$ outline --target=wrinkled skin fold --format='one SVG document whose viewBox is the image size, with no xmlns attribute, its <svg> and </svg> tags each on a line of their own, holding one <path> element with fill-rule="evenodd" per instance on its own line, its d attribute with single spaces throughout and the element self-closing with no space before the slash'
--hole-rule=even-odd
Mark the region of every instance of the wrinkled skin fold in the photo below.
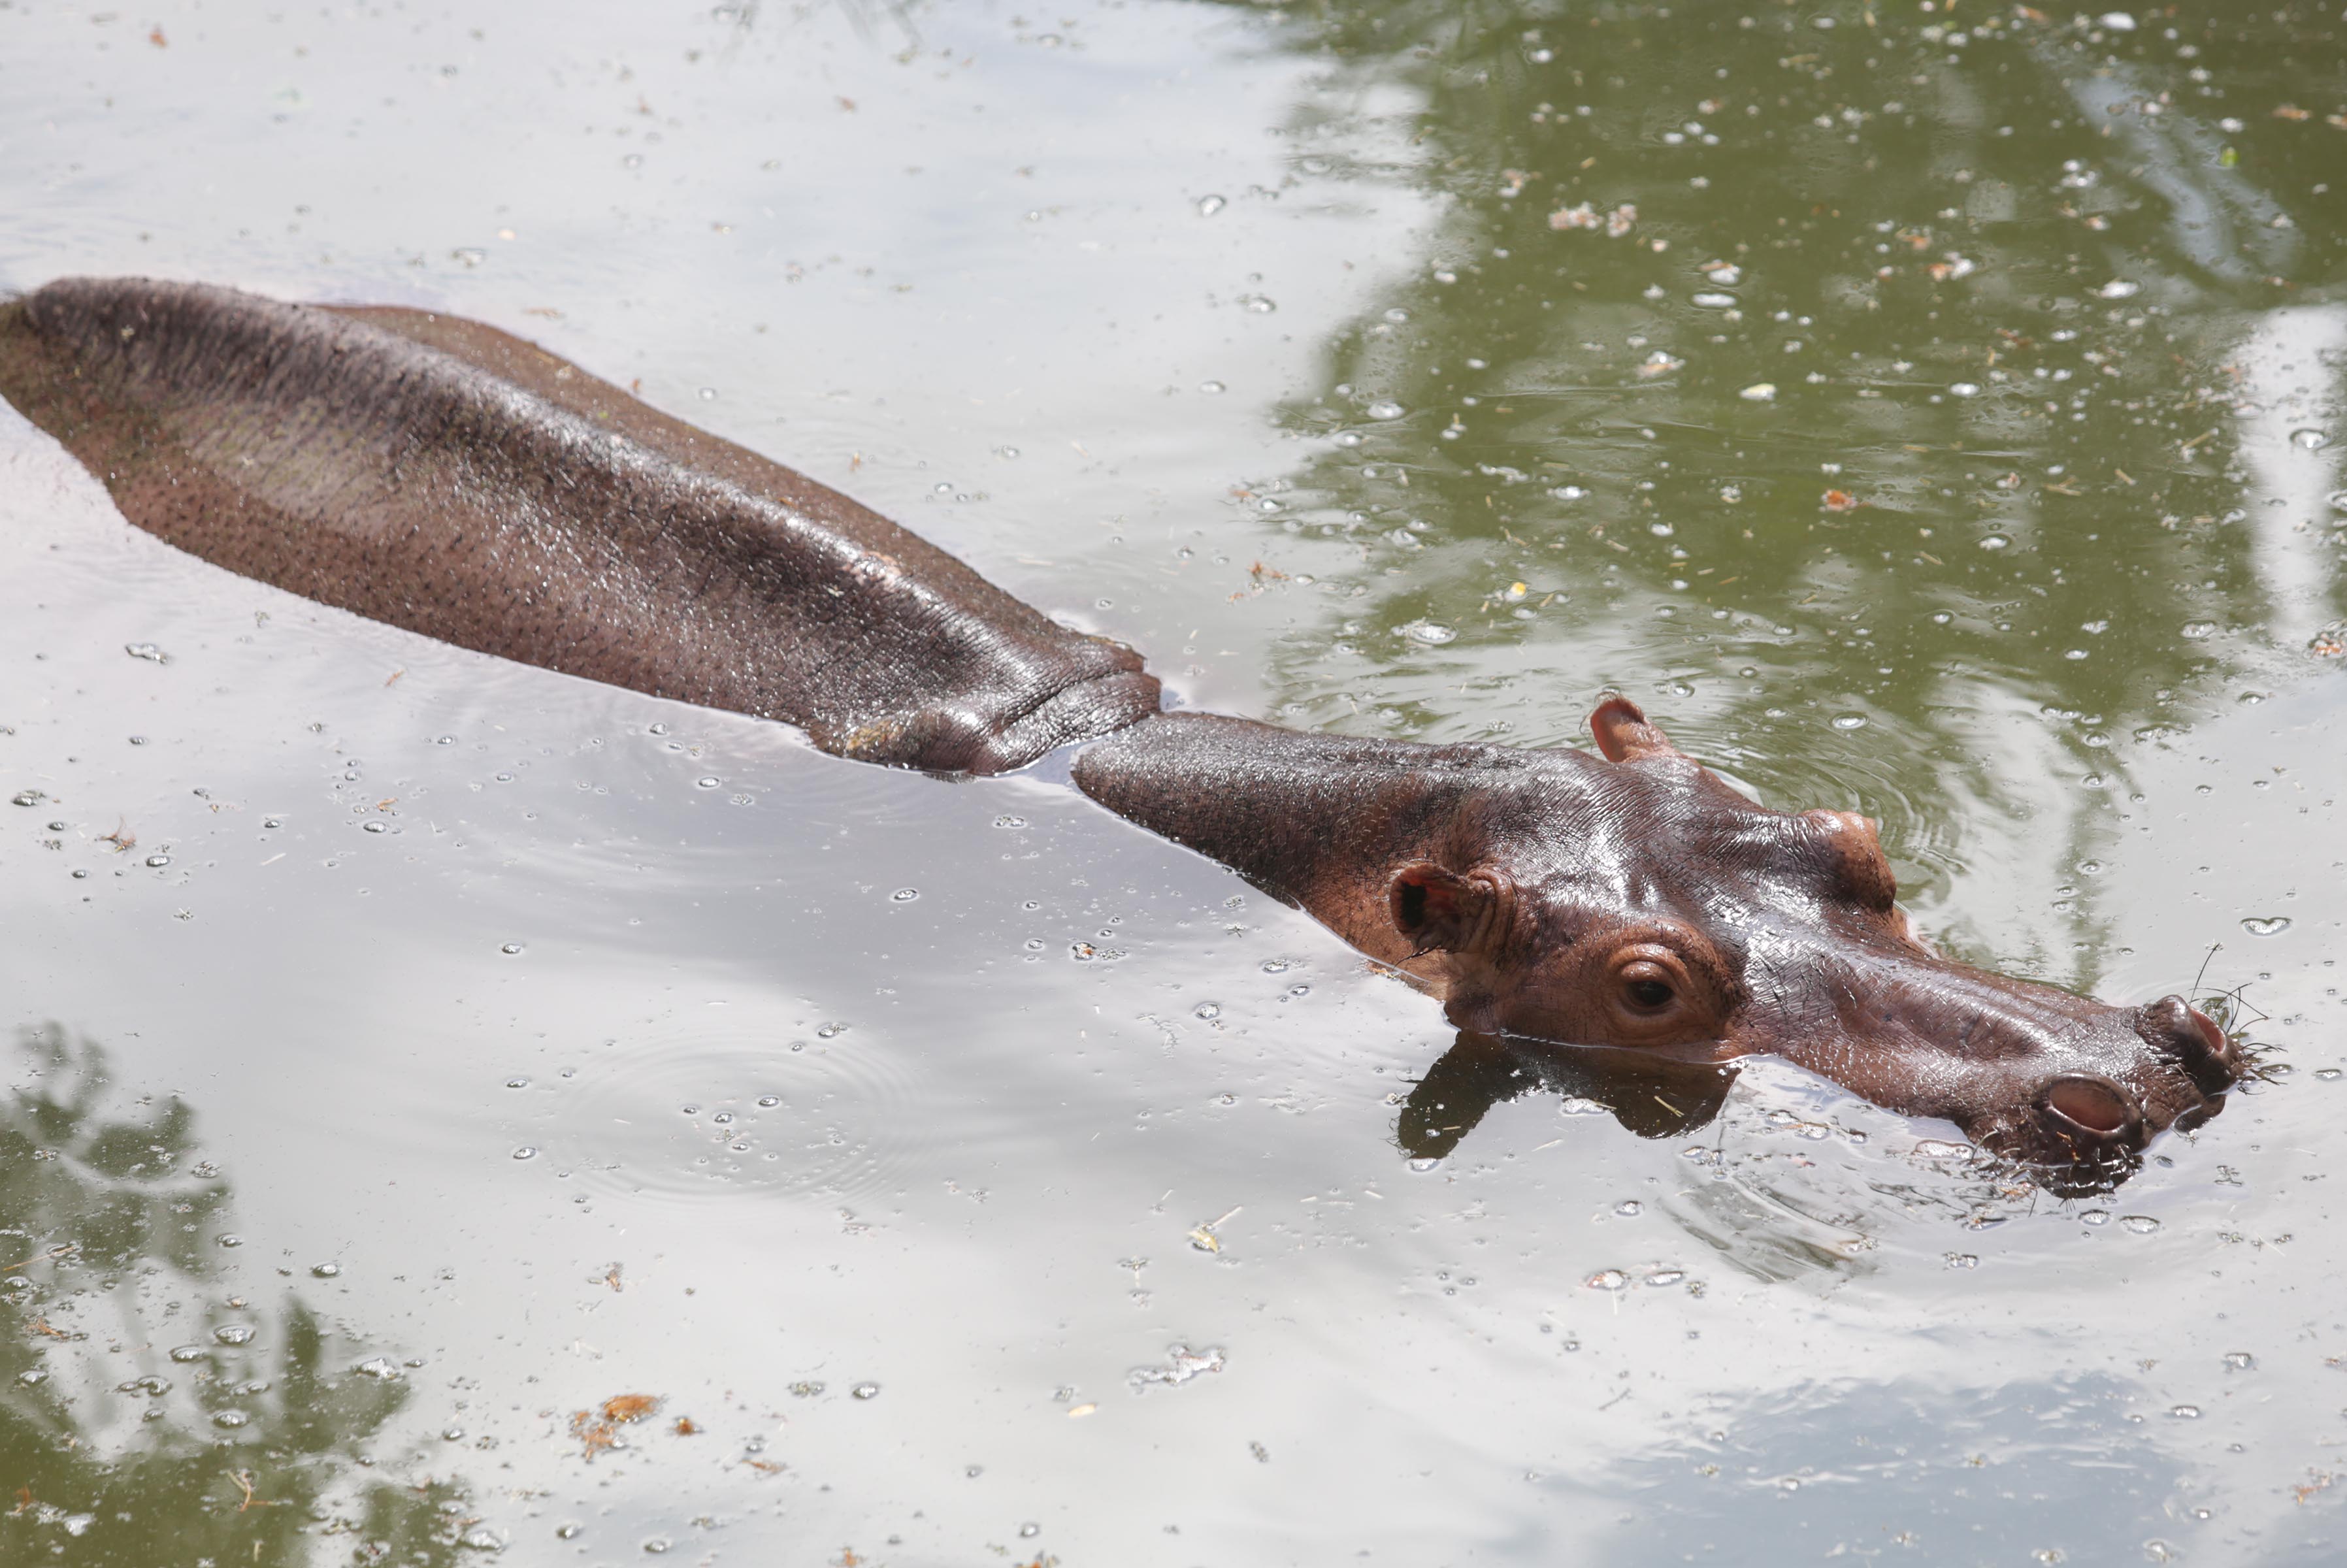
<svg viewBox="0 0 2347 1568">
<path fill-rule="evenodd" d="M 1295 733 L 1236 718 L 1159 712 L 1159 689 L 1131 649 L 1061 628 L 934 547 L 805 477 L 664 415 L 526 342 L 464 319 L 405 310 L 292 306 L 212 286 L 128 280 L 65 280 L 0 307 L 0 394 L 101 477 L 129 521 L 228 569 L 458 645 L 648 692 L 788 722 L 836 755 L 947 773 L 996 774 L 1078 742 L 1077 786 L 1113 812 L 1242 871 L 1437 996 L 1476 1049 L 1427 1081 L 1507 1085 L 1529 1071 L 1495 1066 L 1523 1040 L 1604 1050 L 1545 1077 L 1605 1072 L 1680 1082 L 1698 1121 L 1726 1091 L 1722 1064 L 1756 1052 L 1782 1056 L 1893 1111 L 1949 1119 L 1990 1149 L 2087 1181 L 2115 1178 L 2156 1132 L 2212 1115 L 2246 1063 L 2218 1025 L 2178 997 L 2123 1008 L 1939 958 L 1911 935 L 1872 823 L 1846 812 L 1779 813 L 1754 804 L 1675 748 L 1633 703 L 1614 697 L 1591 716 L 1597 753 L 1406 743 Z M 1405 1125 L 1430 1147 L 1471 1121 Z M 1450 1115 L 1439 1084 L 1424 1117 Z"/>
</svg>

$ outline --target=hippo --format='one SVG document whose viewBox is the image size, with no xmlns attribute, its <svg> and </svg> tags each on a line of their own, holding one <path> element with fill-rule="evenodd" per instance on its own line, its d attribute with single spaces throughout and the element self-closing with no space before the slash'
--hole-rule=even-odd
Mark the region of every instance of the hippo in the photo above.
<svg viewBox="0 0 2347 1568">
<path fill-rule="evenodd" d="M 1235 869 L 1440 1001 L 1468 1052 L 1444 1079 L 1506 1084 L 1574 1073 L 1682 1084 L 1699 1122 L 1742 1057 L 1775 1054 L 1898 1113 L 1950 1120 L 1985 1150 L 2075 1183 L 2121 1180 L 2151 1136 L 2209 1118 L 2248 1065 L 2240 1046 L 2181 995 L 2125 1007 L 1941 958 L 1911 931 L 1873 822 L 1848 811 L 1768 809 L 1679 751 L 1630 699 L 1605 695 L 1589 719 L 1596 751 L 1409 743 L 1296 732 L 1238 717 L 1170 711 L 1133 649 L 1060 626 L 872 510 L 769 459 L 697 430 L 525 341 L 457 316 L 399 308 L 287 304 L 214 285 L 72 278 L 0 306 L 0 395 L 100 477 L 129 521 L 209 561 L 312 599 L 467 648 L 642 692 L 786 723 L 836 756 L 947 774 L 1000 774 L 1071 747 L 1075 787 L 1110 811 Z M 1550 1068 L 1491 1065 L 1532 1051 Z"/>
</svg>

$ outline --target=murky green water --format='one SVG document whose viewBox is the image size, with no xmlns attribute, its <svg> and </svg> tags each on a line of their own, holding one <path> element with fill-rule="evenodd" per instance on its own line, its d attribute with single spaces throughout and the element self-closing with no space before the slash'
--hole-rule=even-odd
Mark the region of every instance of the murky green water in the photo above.
<svg viewBox="0 0 2347 1568">
<path fill-rule="evenodd" d="M 1919 927 L 1959 953 L 2127 999 L 2236 989 L 2272 1074 L 2109 1196 L 2060 1202 L 1963 1159 L 1952 1128 L 1886 1115 L 1775 1063 L 1746 1066 L 1706 1125 L 1635 1110 L 1626 1080 L 1485 1061 L 1310 922 L 1040 778 L 950 785 L 825 759 L 779 730 L 461 654 L 224 576 L 132 531 L 56 447 L 0 413 L 0 986 L 12 1031 L 0 1116 L 0 1561 L 128 1565 L 459 1562 L 1100 1564 L 1912 1561 L 2328 1563 L 2342 1551 L 2347 1332 L 2329 1180 L 2341 1109 L 2344 718 L 2346 22 L 2305 6 L 2043 20 L 1979 5 L 661 6 L 83 8 L 0 0 L 0 285 L 141 270 L 308 297 L 435 304 L 497 323 L 879 506 L 1041 607 L 1140 645 L 1185 702 L 1359 733 L 1563 743 L 1609 682 L 1772 802 L 1879 815 Z"/>
</svg>

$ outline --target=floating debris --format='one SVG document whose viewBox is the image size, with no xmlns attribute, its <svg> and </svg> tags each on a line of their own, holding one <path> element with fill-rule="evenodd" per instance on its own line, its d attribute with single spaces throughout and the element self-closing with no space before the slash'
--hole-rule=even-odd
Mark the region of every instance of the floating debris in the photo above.
<svg viewBox="0 0 2347 1568">
<path fill-rule="evenodd" d="M 1161 1365 L 1133 1368 L 1127 1378 L 1136 1392 L 1145 1391 L 1152 1384 L 1176 1388 L 1201 1375 L 1224 1369 L 1225 1363 L 1225 1354 L 1219 1347 L 1195 1352 L 1184 1345 L 1177 1344 L 1169 1348 L 1166 1363 Z"/>
<path fill-rule="evenodd" d="M 570 1423 L 572 1435 L 582 1442 L 586 1460 L 591 1460 L 598 1452 L 619 1447 L 618 1428 L 642 1419 L 655 1412 L 661 1401 L 659 1397 L 643 1394 L 623 1394 L 611 1397 L 596 1409 L 574 1411 Z"/>
</svg>

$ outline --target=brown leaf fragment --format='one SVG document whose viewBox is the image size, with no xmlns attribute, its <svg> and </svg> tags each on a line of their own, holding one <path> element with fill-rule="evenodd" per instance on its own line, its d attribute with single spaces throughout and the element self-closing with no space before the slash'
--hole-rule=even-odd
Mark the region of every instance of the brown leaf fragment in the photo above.
<svg viewBox="0 0 2347 1568">
<path fill-rule="evenodd" d="M 573 1437 L 582 1443 L 585 1456 L 590 1461 L 597 1453 L 618 1447 L 618 1427 L 641 1419 L 654 1411 L 661 1401 L 659 1397 L 642 1394 L 620 1394 L 606 1399 L 598 1409 L 579 1410 L 572 1413 L 570 1424 Z"/>
</svg>

